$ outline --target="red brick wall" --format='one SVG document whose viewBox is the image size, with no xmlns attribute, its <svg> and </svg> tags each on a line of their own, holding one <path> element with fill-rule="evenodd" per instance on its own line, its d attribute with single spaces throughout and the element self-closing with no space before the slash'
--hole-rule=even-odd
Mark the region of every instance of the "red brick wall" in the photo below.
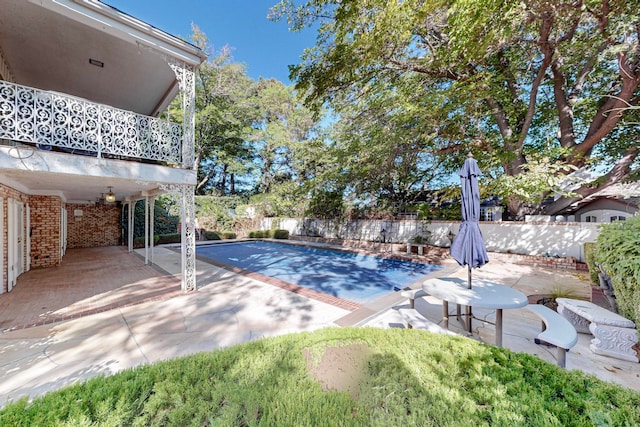
<svg viewBox="0 0 640 427">
<path fill-rule="evenodd" d="M 31 268 L 51 267 L 60 265 L 61 261 L 60 253 L 61 249 L 61 232 L 60 227 L 62 215 L 63 203 L 59 197 L 43 196 L 30 196 L 29 201 L 31 217 Z"/>
<path fill-rule="evenodd" d="M 90 247 L 113 246 L 120 244 L 120 207 L 116 205 L 99 205 L 99 206 L 83 204 L 67 204 L 67 248 L 81 248 Z"/>
</svg>

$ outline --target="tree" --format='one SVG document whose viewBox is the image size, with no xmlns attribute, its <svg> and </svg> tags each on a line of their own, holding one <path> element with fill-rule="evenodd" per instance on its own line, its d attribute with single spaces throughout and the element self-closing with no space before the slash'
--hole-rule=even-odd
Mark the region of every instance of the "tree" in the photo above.
<svg viewBox="0 0 640 427">
<path fill-rule="evenodd" d="M 626 124 L 638 113 L 624 108 L 638 106 L 640 98 L 639 2 L 618 0 L 525 0 L 438 0 L 426 2 L 421 0 L 311 0 L 298 4 L 291 0 L 284 0 L 272 8 L 272 19 L 286 18 L 294 31 L 316 24 L 318 33 L 316 46 L 305 51 L 300 64 L 291 67 L 291 76 L 310 106 L 330 105 L 339 111 L 345 104 L 360 102 L 359 111 L 366 111 L 373 100 L 393 92 L 407 96 L 407 122 L 428 123 L 432 128 L 422 130 L 421 150 L 440 160 L 434 162 L 450 172 L 458 168 L 467 152 L 472 151 L 489 177 L 515 177 L 528 173 L 545 163 L 552 167 L 547 174 L 564 175 L 577 168 L 598 166 L 607 170 L 599 180 L 585 183 L 546 208 L 551 215 L 568 206 L 579 197 L 585 197 L 624 179 L 638 169 L 639 126 Z M 543 208 L 513 193 L 506 195 L 511 216 L 516 218 Z M 537 200 L 542 200 L 555 189 L 557 180 L 538 180 Z M 383 146 L 393 140 L 381 133 L 370 145 Z M 405 133 L 403 129 L 396 127 L 392 132 Z"/>
<path fill-rule="evenodd" d="M 257 116 L 254 121 L 251 139 L 256 151 L 256 160 L 260 167 L 260 179 L 256 190 L 261 193 L 267 193 L 275 185 L 297 180 L 304 172 L 298 169 L 305 166 L 305 161 L 298 155 L 311 138 L 317 124 L 310 111 L 302 106 L 300 101 L 293 89 L 274 79 L 260 79 L 254 86 L 254 92 Z"/>
<path fill-rule="evenodd" d="M 212 192 L 222 195 L 236 193 L 236 180 L 238 176 L 246 175 L 250 172 L 253 155 L 253 148 L 249 143 L 249 137 L 252 131 L 252 125 L 258 116 L 255 104 L 252 100 L 253 80 L 249 78 L 243 65 L 232 61 L 231 49 L 227 45 L 214 54 L 206 36 L 197 26 L 193 26 L 192 42 L 211 55 L 198 69 L 196 73 L 195 163 L 198 174 L 197 194 Z"/>
</svg>

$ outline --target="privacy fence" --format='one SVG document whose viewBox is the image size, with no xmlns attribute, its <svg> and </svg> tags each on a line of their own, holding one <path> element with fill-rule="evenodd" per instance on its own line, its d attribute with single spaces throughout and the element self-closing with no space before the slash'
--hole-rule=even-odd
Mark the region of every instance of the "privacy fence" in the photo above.
<svg viewBox="0 0 640 427">
<path fill-rule="evenodd" d="M 291 235 L 391 243 L 419 242 L 440 247 L 449 247 L 454 236 L 458 233 L 460 222 L 407 220 L 373 220 L 339 221 L 312 219 L 274 218 L 263 218 L 261 225 L 261 229 L 287 229 Z M 595 241 L 599 233 L 598 223 L 558 222 L 480 222 L 480 228 L 484 237 L 488 251 L 502 253 L 556 257 L 573 257 L 584 263 L 584 243 Z"/>
</svg>

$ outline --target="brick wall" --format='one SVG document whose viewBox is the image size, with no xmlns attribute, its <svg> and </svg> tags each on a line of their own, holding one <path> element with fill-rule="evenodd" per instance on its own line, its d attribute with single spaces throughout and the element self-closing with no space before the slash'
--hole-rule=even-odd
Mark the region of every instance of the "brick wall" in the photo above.
<svg viewBox="0 0 640 427">
<path fill-rule="evenodd" d="M 60 227 L 62 215 L 63 203 L 59 197 L 43 196 L 30 196 L 29 201 L 31 217 L 31 268 L 39 268 L 57 266 L 61 264 L 61 232 Z"/>
<path fill-rule="evenodd" d="M 120 207 L 116 205 L 106 205 L 66 204 L 67 214 L 67 248 L 78 248 L 110 246 L 120 245 Z"/>
</svg>

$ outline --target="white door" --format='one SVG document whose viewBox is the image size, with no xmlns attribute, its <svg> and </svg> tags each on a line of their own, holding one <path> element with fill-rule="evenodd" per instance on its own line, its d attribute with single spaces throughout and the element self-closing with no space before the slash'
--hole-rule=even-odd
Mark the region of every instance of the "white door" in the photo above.
<svg viewBox="0 0 640 427">
<path fill-rule="evenodd" d="M 11 291 L 15 285 L 18 277 L 24 270 L 24 224 L 23 203 L 10 198 L 8 201 L 8 244 L 8 290 Z"/>
<path fill-rule="evenodd" d="M 60 260 L 65 255 L 67 246 L 67 230 L 68 212 L 66 208 L 62 208 L 61 213 L 62 213 L 61 218 L 61 224 L 60 228 L 61 232 L 60 246 Z"/>
<path fill-rule="evenodd" d="M 2 282 L 4 275 L 4 231 L 6 227 L 4 215 L 4 201 L 2 197 L 0 197 L 0 282 Z M 0 283 L 0 293 L 4 293 L 4 283 Z"/>
<path fill-rule="evenodd" d="M 26 252 L 26 271 L 30 271 L 31 263 L 31 235 L 30 212 L 30 206 L 28 203 L 26 206 L 26 226 L 25 230 Z"/>
</svg>

